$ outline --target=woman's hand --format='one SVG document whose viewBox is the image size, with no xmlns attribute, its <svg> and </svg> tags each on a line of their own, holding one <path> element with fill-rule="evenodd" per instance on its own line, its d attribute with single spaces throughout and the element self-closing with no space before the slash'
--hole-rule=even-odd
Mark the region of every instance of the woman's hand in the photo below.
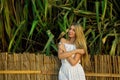
<svg viewBox="0 0 120 80">
<path fill-rule="evenodd" d="M 66 50 L 64 44 L 62 44 L 58 47 L 62 50 L 63 50 L 64 53 Z"/>
</svg>

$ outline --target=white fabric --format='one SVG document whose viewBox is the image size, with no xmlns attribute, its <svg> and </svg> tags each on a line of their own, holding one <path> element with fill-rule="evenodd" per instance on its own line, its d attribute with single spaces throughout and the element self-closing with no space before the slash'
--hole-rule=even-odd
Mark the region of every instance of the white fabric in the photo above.
<svg viewBox="0 0 120 80">
<path fill-rule="evenodd" d="M 58 75 L 59 80 L 86 80 L 85 77 L 84 71 L 80 63 L 79 62 L 74 66 L 71 65 L 66 59 L 62 59 L 61 62 L 62 64 L 59 71 L 59 77 Z M 70 44 L 66 44 L 66 42 L 64 45 L 66 49 L 66 51 L 70 51 L 76 49 L 75 45 Z M 74 56 L 73 54 L 72 56 Z"/>
</svg>

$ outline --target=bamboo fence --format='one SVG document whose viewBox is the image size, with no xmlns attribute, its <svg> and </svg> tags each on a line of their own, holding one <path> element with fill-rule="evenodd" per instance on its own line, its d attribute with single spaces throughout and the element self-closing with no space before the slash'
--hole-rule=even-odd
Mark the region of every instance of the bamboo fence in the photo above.
<svg viewBox="0 0 120 80">
<path fill-rule="evenodd" d="M 61 64 L 59 59 L 55 56 L 47 56 L 42 54 L 28 53 L 16 53 L 12 54 L 4 53 L 0 53 L 0 80 L 58 80 L 58 72 Z M 120 56 L 101 55 L 93 55 L 95 56 L 90 56 L 91 60 L 91 63 L 92 67 L 90 71 L 86 71 L 85 69 L 86 79 L 89 80 L 120 80 Z"/>
</svg>

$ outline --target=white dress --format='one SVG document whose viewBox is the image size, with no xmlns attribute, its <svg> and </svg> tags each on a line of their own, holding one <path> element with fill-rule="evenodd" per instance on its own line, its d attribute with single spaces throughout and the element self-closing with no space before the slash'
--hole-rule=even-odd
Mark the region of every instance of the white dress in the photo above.
<svg viewBox="0 0 120 80">
<path fill-rule="evenodd" d="M 59 80 L 87 80 L 85 78 L 85 74 L 83 69 L 80 63 L 79 62 L 74 66 L 71 65 L 66 59 L 62 59 L 61 62 L 62 64 L 59 71 L 59 77 L 58 75 Z M 66 49 L 66 51 L 70 51 L 76 49 L 75 45 L 71 44 L 69 44 L 65 43 L 64 45 Z M 74 56 L 73 54 L 72 57 Z"/>
</svg>

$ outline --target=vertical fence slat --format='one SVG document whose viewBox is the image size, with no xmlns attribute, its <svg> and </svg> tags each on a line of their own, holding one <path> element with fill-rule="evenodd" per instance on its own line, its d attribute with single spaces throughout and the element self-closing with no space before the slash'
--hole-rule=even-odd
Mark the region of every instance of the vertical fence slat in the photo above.
<svg viewBox="0 0 120 80">
<path fill-rule="evenodd" d="M 36 54 L 35 56 L 36 68 L 37 71 L 41 71 L 40 68 L 40 64 L 39 57 L 40 59 L 39 54 Z M 36 74 L 36 80 L 40 80 L 40 74 Z"/>
<path fill-rule="evenodd" d="M 15 70 L 21 70 L 21 66 L 20 68 L 21 64 L 20 61 L 21 63 L 21 54 L 20 56 L 21 53 L 17 54 L 14 54 L 14 58 Z M 16 80 L 21 80 L 21 76 L 18 74 L 14 75 L 16 76 L 15 79 Z"/>
<path fill-rule="evenodd" d="M 27 53 L 23 53 L 22 55 L 21 53 L 21 70 L 30 70 L 30 60 L 29 55 L 31 54 Z M 20 80 L 25 80 L 23 79 L 28 80 L 32 80 L 30 78 L 30 74 L 21 74 L 21 78 L 23 78 Z"/>
<path fill-rule="evenodd" d="M 5 53 L 1 53 L 0 56 L 0 70 L 5 70 L 5 63 L 6 61 L 4 56 L 2 55 Z M 1 74 L 0 77 L 1 80 L 5 80 L 5 78 L 4 74 Z"/>
<path fill-rule="evenodd" d="M 98 73 L 104 73 L 104 68 L 105 70 L 104 65 L 106 63 L 102 63 L 106 60 L 104 60 L 104 56 L 102 54 L 101 59 L 99 55 L 100 64 L 100 67 L 99 68 L 100 72 Z M 100 77 L 99 80 L 104 80 L 104 77 Z"/>
<path fill-rule="evenodd" d="M 98 64 L 97 69 L 99 74 L 101 69 L 100 67 L 101 65 L 101 61 L 100 61 L 102 56 L 101 54 L 101 58 L 99 54 L 97 57 L 97 58 L 97 66 Z M 97 77 L 98 80 L 101 80 L 101 77 Z"/>
<path fill-rule="evenodd" d="M 8 61 L 7 65 L 7 69 L 10 70 L 14 70 L 14 66 L 15 68 L 14 63 L 14 58 L 13 54 L 8 54 L 8 56 L 7 63 Z M 14 77 L 14 75 L 10 74 L 8 74 L 7 78 L 10 80 L 15 80 Z"/>
<path fill-rule="evenodd" d="M 33 54 L 29 54 L 30 65 L 28 66 L 30 66 L 30 70 L 36 70 L 35 67 L 35 54 L 31 53 Z M 31 80 L 36 80 L 36 75 L 35 74 L 31 74 L 31 77 L 30 75 Z"/>
<path fill-rule="evenodd" d="M 51 62 L 50 57 L 45 55 L 44 56 L 44 67 L 45 73 L 47 70 L 49 74 L 49 72 L 51 65 L 50 66 Z M 45 80 L 51 80 L 51 79 L 50 75 L 45 74 Z"/>
<path fill-rule="evenodd" d="M 107 64 L 105 64 L 110 66 L 109 67 L 107 73 L 112 73 L 112 65 L 111 60 L 111 56 L 107 55 Z M 113 80 L 111 78 L 107 78 L 107 80 Z M 109 66 L 105 66 L 107 67 Z"/>
<path fill-rule="evenodd" d="M 116 65 L 114 64 L 116 63 L 115 60 L 115 56 L 113 56 L 113 73 L 115 73 L 115 69 Z M 115 79 L 115 78 L 114 77 L 114 79 Z"/>
<path fill-rule="evenodd" d="M 118 56 L 118 65 L 119 75 L 120 73 L 120 56 Z M 120 80 L 120 76 L 119 79 Z"/>
<path fill-rule="evenodd" d="M 5 68 L 4 66 L 5 70 L 7 70 L 8 58 L 8 54 L 6 52 L 3 56 L 4 60 L 3 61 L 5 60 Z M 8 80 L 8 77 L 7 79 L 8 75 L 6 73 L 5 76 L 5 80 Z"/>
<path fill-rule="evenodd" d="M 97 63 L 97 55 L 94 56 L 95 64 L 94 63 L 95 67 L 95 73 L 99 72 L 98 71 L 97 66 L 98 61 Z M 97 80 L 97 77 L 95 77 L 95 80 Z"/>
<path fill-rule="evenodd" d="M 51 71 L 58 74 L 58 70 L 59 71 L 58 69 L 60 68 L 60 61 L 58 61 L 58 58 L 54 56 L 51 56 L 52 62 L 52 67 Z M 58 80 L 58 75 L 53 75 L 51 78 L 51 80 Z M 56 63 L 57 63 L 57 64 L 56 65 Z"/>
<path fill-rule="evenodd" d="M 45 55 L 41 54 L 39 56 L 39 67 L 41 72 L 44 72 L 44 56 Z M 40 78 L 40 80 L 45 80 L 45 78 L 43 74 L 39 74 Z"/>
<path fill-rule="evenodd" d="M 103 63 L 104 67 L 104 71 L 102 72 L 107 73 L 108 69 L 106 65 L 110 65 L 108 64 L 107 63 L 107 55 L 103 55 L 104 57 L 104 61 L 106 62 L 103 62 L 104 64 Z M 104 80 L 107 80 L 107 77 L 104 77 Z"/>
<path fill-rule="evenodd" d="M 119 70 L 118 64 L 118 60 L 117 62 L 118 57 L 116 55 L 115 57 L 115 63 L 116 61 L 115 65 L 116 65 L 115 69 L 115 73 L 117 73 L 118 75 L 119 71 L 118 68 Z M 119 78 L 116 79 L 119 80 Z"/>
<path fill-rule="evenodd" d="M 61 64 L 60 60 L 56 57 L 52 58 L 54 59 L 54 70 L 57 74 L 57 76 L 55 76 L 55 80 L 58 80 L 58 74 Z M 56 65 L 56 63 L 57 63 L 57 64 Z"/>
</svg>

